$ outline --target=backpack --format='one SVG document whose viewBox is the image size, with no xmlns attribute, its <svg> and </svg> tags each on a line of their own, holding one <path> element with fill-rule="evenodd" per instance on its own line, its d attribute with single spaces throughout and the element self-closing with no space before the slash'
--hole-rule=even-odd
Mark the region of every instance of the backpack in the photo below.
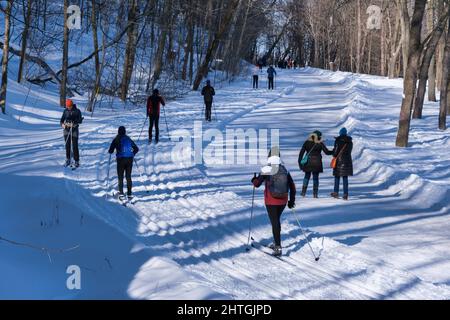
<svg viewBox="0 0 450 320">
<path fill-rule="evenodd" d="M 280 165 L 279 168 L 278 172 L 276 174 L 269 177 L 269 190 L 273 198 L 279 199 L 283 199 L 287 197 L 289 192 L 288 173 L 287 169 L 282 165 Z"/>
<path fill-rule="evenodd" d="M 134 157 L 132 143 L 131 139 L 127 136 L 122 136 L 124 137 L 121 137 L 119 142 L 118 149 L 117 157 L 122 158 L 130 158 Z"/>
</svg>

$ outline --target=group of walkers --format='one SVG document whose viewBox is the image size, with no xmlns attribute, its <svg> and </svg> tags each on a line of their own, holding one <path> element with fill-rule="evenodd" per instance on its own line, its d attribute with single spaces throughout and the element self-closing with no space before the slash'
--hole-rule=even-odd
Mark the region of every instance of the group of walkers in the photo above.
<svg viewBox="0 0 450 320">
<path fill-rule="evenodd" d="M 338 138 L 336 136 L 333 150 L 329 150 L 323 141 L 322 133 L 318 131 L 313 132 L 304 143 L 300 151 L 298 161 L 299 167 L 305 174 L 301 193 L 302 197 L 306 196 L 309 183 L 311 176 L 313 177 L 313 197 L 318 199 L 319 189 L 319 174 L 324 172 L 323 165 L 322 152 L 333 157 L 330 165 L 333 169 L 333 175 L 335 180 L 334 187 L 331 197 L 335 198 L 339 198 L 340 179 L 342 178 L 343 182 L 343 199 L 348 201 L 348 177 L 353 175 L 353 167 L 351 154 L 353 147 L 352 137 L 348 135 L 346 128 L 341 128 Z M 273 249 L 273 255 L 278 257 L 282 255 L 281 239 L 281 223 L 280 218 L 287 205 L 289 209 L 295 209 L 296 191 L 296 187 L 292 177 L 284 165 L 281 159 L 281 154 L 278 147 L 275 147 L 270 150 L 268 161 L 268 167 L 264 167 L 258 176 L 254 176 L 251 182 L 256 189 L 265 183 L 264 198 L 267 212 L 272 226 L 272 230 L 274 241 L 270 247 Z"/>
<path fill-rule="evenodd" d="M 274 90 L 274 78 L 277 74 L 276 70 L 275 69 L 271 64 L 267 70 L 268 86 L 268 90 Z M 259 77 L 262 72 L 262 68 L 261 65 L 255 65 L 252 72 L 253 76 L 253 89 L 258 89 L 259 87 Z"/>
</svg>

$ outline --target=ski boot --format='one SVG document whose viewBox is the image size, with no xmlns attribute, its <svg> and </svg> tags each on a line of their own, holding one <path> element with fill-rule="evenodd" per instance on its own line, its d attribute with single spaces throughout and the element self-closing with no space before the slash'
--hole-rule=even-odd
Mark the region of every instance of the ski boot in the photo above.
<svg viewBox="0 0 450 320">
<path fill-rule="evenodd" d="M 282 247 L 280 246 L 274 246 L 273 253 L 271 254 L 275 257 L 281 257 L 282 255 Z"/>
</svg>

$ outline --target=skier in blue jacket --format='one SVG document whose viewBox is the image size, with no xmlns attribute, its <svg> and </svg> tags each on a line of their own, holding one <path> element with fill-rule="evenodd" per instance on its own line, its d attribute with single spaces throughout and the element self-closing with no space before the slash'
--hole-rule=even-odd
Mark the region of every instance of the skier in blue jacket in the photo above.
<svg viewBox="0 0 450 320">
<path fill-rule="evenodd" d="M 118 130 L 118 134 L 112 142 L 108 152 L 111 154 L 116 150 L 117 166 L 118 181 L 119 189 L 119 198 L 124 197 L 123 186 L 123 179 L 125 174 L 127 182 L 127 194 L 128 198 L 132 198 L 132 181 L 131 177 L 134 157 L 139 151 L 139 149 L 132 139 L 127 136 L 125 127 L 121 126 Z"/>
</svg>

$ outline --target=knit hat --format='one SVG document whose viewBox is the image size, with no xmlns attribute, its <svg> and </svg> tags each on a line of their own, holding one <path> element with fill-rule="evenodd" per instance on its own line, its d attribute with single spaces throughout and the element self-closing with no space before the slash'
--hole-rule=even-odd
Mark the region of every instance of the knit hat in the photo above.
<svg viewBox="0 0 450 320">
<path fill-rule="evenodd" d="M 121 135 L 125 135 L 126 133 L 126 128 L 124 126 L 120 126 L 118 130 L 118 134 Z"/>
<path fill-rule="evenodd" d="M 347 129 L 344 127 L 340 129 L 339 134 L 341 136 L 346 136 L 347 134 Z"/>
<path fill-rule="evenodd" d="M 322 136 L 322 133 L 318 130 L 317 130 L 312 133 L 316 135 L 318 140 L 321 140 Z"/>
<path fill-rule="evenodd" d="M 71 99 L 67 99 L 66 102 L 66 107 L 72 107 L 74 105 L 72 100 Z"/>
<path fill-rule="evenodd" d="M 158 89 L 154 89 L 153 92 L 154 95 L 159 95 L 159 90 Z"/>
</svg>

